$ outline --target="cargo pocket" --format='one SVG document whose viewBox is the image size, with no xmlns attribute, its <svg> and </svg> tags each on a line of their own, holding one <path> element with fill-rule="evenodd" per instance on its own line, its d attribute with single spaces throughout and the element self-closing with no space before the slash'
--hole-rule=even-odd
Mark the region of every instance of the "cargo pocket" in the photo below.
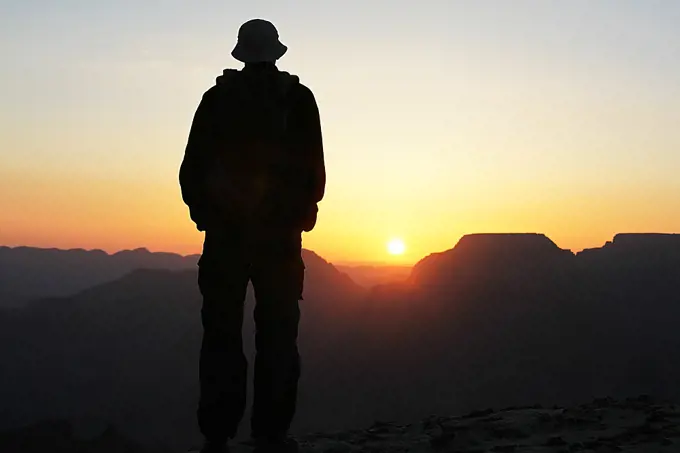
<svg viewBox="0 0 680 453">
<path fill-rule="evenodd" d="M 304 283 L 306 267 L 302 258 L 300 256 L 298 268 L 296 274 L 296 280 L 298 291 L 298 300 L 304 300 L 303 294 L 304 292 Z"/>
</svg>

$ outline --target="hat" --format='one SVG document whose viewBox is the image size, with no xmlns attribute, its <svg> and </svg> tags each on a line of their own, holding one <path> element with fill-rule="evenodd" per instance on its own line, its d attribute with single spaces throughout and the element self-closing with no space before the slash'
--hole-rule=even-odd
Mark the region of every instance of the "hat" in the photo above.
<svg viewBox="0 0 680 453">
<path fill-rule="evenodd" d="M 286 53 L 287 47 L 279 41 L 278 31 L 271 22 L 261 19 L 253 19 L 243 24 L 239 30 L 237 43 L 231 54 L 236 59 L 244 63 L 275 62 Z"/>
</svg>

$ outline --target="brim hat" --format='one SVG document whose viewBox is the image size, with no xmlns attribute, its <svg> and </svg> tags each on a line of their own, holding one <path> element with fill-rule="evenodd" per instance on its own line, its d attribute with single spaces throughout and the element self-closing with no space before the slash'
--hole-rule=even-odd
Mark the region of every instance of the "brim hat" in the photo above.
<svg viewBox="0 0 680 453">
<path fill-rule="evenodd" d="M 271 22 L 261 19 L 253 19 L 243 24 L 239 30 L 237 43 L 231 54 L 236 59 L 244 63 L 274 63 L 286 53 L 288 47 L 280 42 L 278 32 L 276 28 Z"/>
</svg>

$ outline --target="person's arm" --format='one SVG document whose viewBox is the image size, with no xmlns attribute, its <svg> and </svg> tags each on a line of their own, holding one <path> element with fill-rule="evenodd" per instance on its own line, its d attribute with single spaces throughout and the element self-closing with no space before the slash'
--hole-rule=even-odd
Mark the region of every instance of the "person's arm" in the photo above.
<svg viewBox="0 0 680 453">
<path fill-rule="evenodd" d="M 311 231 L 317 223 L 318 204 L 323 198 L 325 193 L 326 177 L 323 146 L 320 117 L 317 104 L 313 94 L 308 88 L 301 85 L 298 101 L 298 120 L 296 130 L 296 145 L 301 153 L 302 159 L 302 200 L 301 225 L 302 231 Z"/>
<path fill-rule="evenodd" d="M 311 203 L 319 203 L 323 198 L 325 193 L 326 177 L 322 134 L 319 110 L 313 94 L 309 89 L 305 89 L 303 97 L 303 112 L 302 144 L 307 162 L 308 180 L 308 184 L 307 188 Z"/>
<path fill-rule="evenodd" d="M 211 166 L 210 158 L 214 145 L 213 102 L 211 92 L 207 91 L 204 95 L 194 116 L 184 156 L 179 173 L 179 180 L 181 188 L 182 198 L 189 208 L 191 217 L 199 231 L 205 231 L 212 210 L 207 206 L 206 181 L 206 172 Z"/>
</svg>

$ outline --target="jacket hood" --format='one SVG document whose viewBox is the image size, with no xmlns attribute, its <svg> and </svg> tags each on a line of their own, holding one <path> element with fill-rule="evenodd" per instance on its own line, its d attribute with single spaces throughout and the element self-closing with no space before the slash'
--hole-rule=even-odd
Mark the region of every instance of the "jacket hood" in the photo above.
<svg viewBox="0 0 680 453">
<path fill-rule="evenodd" d="M 222 74 L 217 77 L 216 80 L 216 84 L 219 85 L 226 83 L 238 75 L 239 71 L 234 69 L 224 69 Z"/>
<path fill-rule="evenodd" d="M 277 71 L 274 73 L 277 74 L 277 82 L 281 87 L 283 92 L 287 92 L 292 87 L 300 82 L 299 77 L 284 71 Z M 245 72 L 234 69 L 224 69 L 222 74 L 216 78 L 216 84 L 220 85 L 231 82 Z"/>
</svg>

